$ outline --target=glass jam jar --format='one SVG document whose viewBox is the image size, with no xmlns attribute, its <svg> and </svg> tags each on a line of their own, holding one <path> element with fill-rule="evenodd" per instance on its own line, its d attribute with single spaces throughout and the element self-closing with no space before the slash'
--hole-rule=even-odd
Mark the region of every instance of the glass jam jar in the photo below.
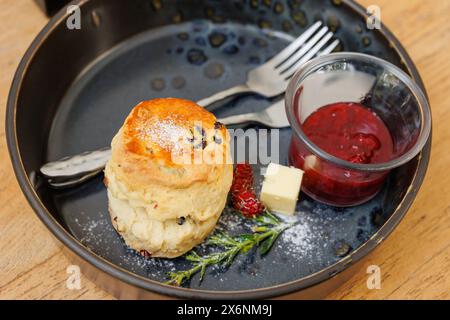
<svg viewBox="0 0 450 320">
<path fill-rule="evenodd" d="M 428 139 L 431 129 L 431 115 L 427 99 L 417 84 L 403 71 L 386 61 L 364 54 L 344 52 L 321 56 L 305 64 L 292 78 L 286 92 L 286 112 L 292 128 L 292 135 L 289 153 L 289 164 L 305 171 L 302 186 L 303 191 L 317 201 L 336 206 L 351 206 L 363 203 L 374 197 L 382 187 L 390 170 L 408 162 L 420 152 Z"/>
</svg>

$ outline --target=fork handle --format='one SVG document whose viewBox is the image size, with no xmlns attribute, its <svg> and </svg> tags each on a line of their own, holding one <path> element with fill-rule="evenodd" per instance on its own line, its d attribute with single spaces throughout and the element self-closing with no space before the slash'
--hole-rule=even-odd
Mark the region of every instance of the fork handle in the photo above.
<svg viewBox="0 0 450 320">
<path fill-rule="evenodd" d="M 246 123 L 256 121 L 258 120 L 255 113 L 245 113 L 247 114 L 243 114 L 235 115 L 219 119 L 217 120 L 220 122 L 225 125 L 230 125 Z"/>
<path fill-rule="evenodd" d="M 229 97 L 240 94 L 253 92 L 248 86 L 244 84 L 245 85 L 240 85 L 224 90 L 213 95 L 209 97 L 203 99 L 197 102 L 197 104 L 203 107 L 205 107 Z"/>
</svg>

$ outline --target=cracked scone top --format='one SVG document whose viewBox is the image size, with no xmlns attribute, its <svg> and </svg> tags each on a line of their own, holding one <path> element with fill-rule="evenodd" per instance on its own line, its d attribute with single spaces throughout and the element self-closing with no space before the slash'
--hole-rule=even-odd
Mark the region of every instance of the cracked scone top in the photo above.
<svg viewBox="0 0 450 320">
<path fill-rule="evenodd" d="M 105 169 L 105 183 L 108 189 L 109 209 L 113 225 L 129 246 L 138 251 L 154 257 L 176 257 L 183 254 L 202 241 L 213 229 L 225 205 L 232 180 L 232 166 L 230 158 L 229 135 L 225 127 L 217 121 L 214 115 L 191 101 L 173 98 L 165 98 L 141 102 L 133 109 L 122 127 L 112 141 L 112 156 Z"/>
</svg>

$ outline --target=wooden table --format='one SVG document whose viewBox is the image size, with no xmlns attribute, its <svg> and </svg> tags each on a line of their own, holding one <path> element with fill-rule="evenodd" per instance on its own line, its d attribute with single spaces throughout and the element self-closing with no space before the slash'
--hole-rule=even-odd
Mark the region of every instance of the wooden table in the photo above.
<svg viewBox="0 0 450 320">
<path fill-rule="evenodd" d="M 340 288 L 330 295 L 329 299 L 422 299 L 431 298 L 450 299 L 450 58 L 450 0 L 425 1 L 421 0 L 360 0 L 363 5 L 378 4 L 382 10 L 382 20 L 401 41 L 418 67 L 429 94 L 433 115 L 433 144 L 431 160 L 426 179 L 412 208 L 396 230 L 365 262 L 362 269 Z M 48 20 L 31 0 L 0 0 L 0 121 L 0 283 L 0 299 L 112 299 L 110 295 L 82 276 L 82 290 L 72 292 L 66 288 L 66 269 L 70 262 L 62 252 L 60 247 L 35 215 L 22 194 L 14 176 L 7 150 L 4 131 L 4 116 L 7 97 L 13 74 L 23 54 L 34 37 Z M 373 264 L 381 266 L 382 288 L 378 290 L 368 290 L 366 284 L 367 278 L 366 267 Z"/>
</svg>

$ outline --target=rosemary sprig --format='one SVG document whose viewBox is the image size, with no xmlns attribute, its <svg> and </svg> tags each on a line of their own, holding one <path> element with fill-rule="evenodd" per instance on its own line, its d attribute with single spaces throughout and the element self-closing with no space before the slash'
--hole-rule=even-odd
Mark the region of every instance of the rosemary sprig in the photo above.
<svg viewBox="0 0 450 320">
<path fill-rule="evenodd" d="M 203 280 L 207 267 L 220 264 L 226 267 L 230 266 L 236 256 L 241 253 L 246 253 L 254 247 L 259 247 L 261 255 L 267 254 L 280 234 L 285 230 L 293 225 L 282 222 L 267 210 L 264 214 L 254 218 L 256 225 L 252 229 L 253 233 L 249 234 L 243 234 L 235 236 L 231 236 L 223 232 L 219 232 L 213 235 L 207 240 L 206 244 L 223 248 L 226 250 L 202 256 L 199 255 L 193 250 L 185 256 L 186 260 L 192 262 L 193 266 L 187 270 L 172 272 L 167 273 L 170 280 L 165 283 L 180 286 L 185 282 L 189 281 L 193 275 L 200 272 L 200 281 Z"/>
</svg>

